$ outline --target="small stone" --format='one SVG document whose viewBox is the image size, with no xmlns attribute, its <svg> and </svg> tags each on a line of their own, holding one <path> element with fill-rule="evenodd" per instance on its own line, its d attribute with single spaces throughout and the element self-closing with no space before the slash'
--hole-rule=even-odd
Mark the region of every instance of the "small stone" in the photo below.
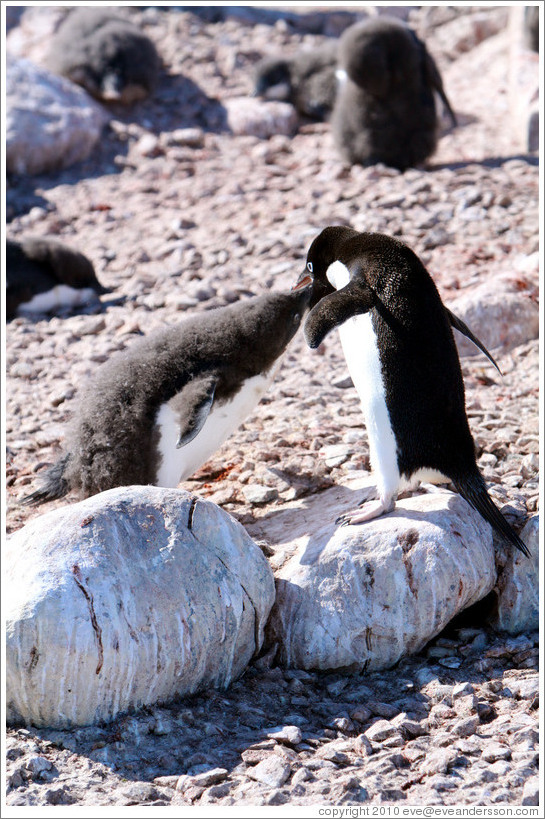
<svg viewBox="0 0 545 819">
<path fill-rule="evenodd" d="M 367 757 L 373 755 L 373 748 L 371 743 L 365 735 L 361 734 L 354 740 L 353 748 L 356 753 L 363 757 Z"/>
<path fill-rule="evenodd" d="M 364 735 L 372 742 L 382 742 L 397 733 L 397 729 L 388 721 L 384 719 L 380 719 L 365 731 Z"/>
<path fill-rule="evenodd" d="M 473 694 L 474 692 L 473 686 L 468 682 L 464 682 L 458 684 L 453 687 L 452 692 L 452 699 L 454 700 L 467 695 Z"/>
<path fill-rule="evenodd" d="M 277 788 L 272 791 L 265 799 L 265 804 L 274 806 L 275 805 L 282 805 L 288 803 L 290 798 L 287 792 Z"/>
<path fill-rule="evenodd" d="M 473 735 L 480 723 L 478 716 L 471 716 L 460 720 L 455 723 L 451 731 L 458 736 L 463 737 L 467 737 Z"/>
<path fill-rule="evenodd" d="M 24 781 L 24 777 L 22 769 L 18 768 L 11 773 L 7 778 L 6 783 L 8 791 L 17 788 L 22 785 Z"/>
<path fill-rule="evenodd" d="M 158 156 L 164 152 L 159 140 L 154 134 L 149 133 L 143 135 L 135 144 L 133 150 L 138 154 L 145 157 L 154 157 Z"/>
<path fill-rule="evenodd" d="M 201 798 L 201 803 L 210 803 L 223 798 L 228 795 L 234 783 L 225 781 L 220 784 L 212 786 L 206 790 L 204 792 Z"/>
<path fill-rule="evenodd" d="M 350 375 L 343 375 L 332 380 L 332 385 L 338 389 L 346 389 L 350 388 L 354 386 L 352 379 Z"/>
<path fill-rule="evenodd" d="M 29 771 L 33 778 L 40 778 L 43 773 L 52 769 L 53 765 L 50 760 L 42 756 L 33 756 L 27 761 L 26 766 L 27 770 Z"/>
<path fill-rule="evenodd" d="M 350 733 L 356 730 L 353 722 L 349 719 L 345 717 L 340 717 L 338 718 L 334 718 L 328 725 L 335 730 L 339 731 L 343 733 Z"/>
<path fill-rule="evenodd" d="M 258 484 L 248 484 L 241 489 L 247 502 L 256 505 L 264 504 L 272 501 L 278 498 L 278 490 L 274 488 L 260 485 Z"/>
<path fill-rule="evenodd" d="M 389 720 L 399 714 L 399 708 L 392 704 L 374 700 L 367 702 L 367 705 L 371 710 L 374 715 L 382 717 L 387 720 Z"/>
<path fill-rule="evenodd" d="M 539 695 L 539 677 L 537 674 L 534 676 L 521 679 L 509 679 L 509 688 L 514 696 L 518 699 L 527 699 L 532 700 Z"/>
<path fill-rule="evenodd" d="M 497 742 L 491 742 L 483 747 L 481 756 L 486 762 L 493 763 L 499 760 L 507 760 L 511 758 L 511 749 L 505 744 Z"/>
<path fill-rule="evenodd" d="M 350 713 L 351 719 L 361 723 L 367 722 L 371 717 L 371 713 L 370 709 L 364 706 L 359 706 Z"/>
<path fill-rule="evenodd" d="M 420 768 L 421 773 L 432 775 L 438 773 L 446 773 L 450 764 L 453 762 L 456 752 L 452 749 L 437 749 L 429 754 L 421 765 Z"/>
<path fill-rule="evenodd" d="M 218 783 L 224 780 L 228 773 L 227 769 L 218 767 L 191 777 L 192 785 L 199 787 L 207 787 Z"/>
<path fill-rule="evenodd" d="M 539 740 L 539 733 L 536 727 L 527 727 L 516 732 L 511 739 L 512 745 L 516 746 L 520 750 L 523 748 L 530 751 L 538 748 Z"/>
<path fill-rule="evenodd" d="M 477 697 L 473 694 L 469 694 L 467 695 L 459 696 L 458 699 L 454 700 L 453 704 L 456 713 L 459 717 L 464 716 L 471 716 L 476 714 L 478 702 Z M 452 698 L 454 699 L 454 693 Z"/>
<path fill-rule="evenodd" d="M 279 756 L 275 755 L 271 755 L 263 760 L 256 766 L 247 771 L 248 776 L 257 781 L 274 788 L 281 787 L 287 780 L 291 771 L 291 765 Z"/>
<path fill-rule="evenodd" d="M 267 735 L 270 738 L 275 740 L 280 743 L 287 743 L 293 745 L 299 744 L 302 740 L 302 733 L 300 727 L 293 725 L 288 725 L 281 727 L 272 729 Z"/>
<path fill-rule="evenodd" d="M 534 776 L 526 781 L 523 790 L 521 805 L 526 806 L 539 806 L 539 776 Z"/>
<path fill-rule="evenodd" d="M 153 779 L 154 784 L 163 787 L 167 787 L 175 789 L 180 777 L 176 775 L 167 775 L 165 776 L 158 776 Z"/>
<path fill-rule="evenodd" d="M 417 721 L 409 719 L 406 713 L 398 714 L 392 721 L 393 726 L 394 725 L 407 736 L 411 738 L 424 735 L 428 733 L 427 727 L 423 724 Z"/>
<path fill-rule="evenodd" d="M 201 148 L 204 144 L 204 132 L 199 128 L 190 128 L 176 129 L 168 135 L 167 142 L 168 145 L 173 145 L 184 146 L 194 148 Z"/>
<path fill-rule="evenodd" d="M 349 458 L 353 451 L 353 449 L 350 445 L 342 444 L 338 444 L 325 447 L 319 452 L 323 457 L 327 466 L 331 468 L 339 465 L 345 462 Z"/>
<path fill-rule="evenodd" d="M 67 791 L 65 787 L 58 787 L 56 788 L 51 788 L 46 791 L 44 795 L 44 801 L 50 805 L 68 805 L 77 803 L 77 798 Z"/>
<path fill-rule="evenodd" d="M 462 662 L 460 658 L 453 656 L 448 656 L 439 659 L 438 662 L 441 666 L 448 668 L 458 668 L 461 666 Z"/>
<path fill-rule="evenodd" d="M 312 774 L 306 767 L 301 767 L 293 774 L 291 782 L 292 786 L 295 786 L 307 781 L 315 779 Z"/>
</svg>

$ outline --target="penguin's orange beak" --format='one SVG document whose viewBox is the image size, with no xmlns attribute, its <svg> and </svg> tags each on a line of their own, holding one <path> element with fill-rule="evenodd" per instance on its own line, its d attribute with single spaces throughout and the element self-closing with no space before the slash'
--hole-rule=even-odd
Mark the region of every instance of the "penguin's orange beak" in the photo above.
<svg viewBox="0 0 545 819">
<path fill-rule="evenodd" d="M 298 290 L 308 286 L 313 283 L 313 279 L 306 270 L 301 274 L 301 275 L 296 283 L 292 288 L 292 290 Z"/>
</svg>

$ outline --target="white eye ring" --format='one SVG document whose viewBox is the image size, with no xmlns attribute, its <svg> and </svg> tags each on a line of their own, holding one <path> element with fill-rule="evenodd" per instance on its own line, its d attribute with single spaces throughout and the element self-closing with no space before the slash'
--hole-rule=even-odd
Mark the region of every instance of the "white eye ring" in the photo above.
<svg viewBox="0 0 545 819">
<path fill-rule="evenodd" d="M 313 273 L 313 266 L 311 262 L 307 262 L 307 268 L 310 273 Z"/>
</svg>

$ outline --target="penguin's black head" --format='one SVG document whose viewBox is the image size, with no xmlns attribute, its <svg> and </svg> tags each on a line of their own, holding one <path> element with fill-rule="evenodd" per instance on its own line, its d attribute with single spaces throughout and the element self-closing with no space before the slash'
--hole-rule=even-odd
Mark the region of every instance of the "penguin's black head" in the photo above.
<svg viewBox="0 0 545 819">
<path fill-rule="evenodd" d="M 343 34 L 340 41 L 340 67 L 344 69 L 352 81 L 373 96 L 383 97 L 395 90 L 404 88 L 418 72 L 418 52 L 413 31 L 398 19 L 384 16 L 368 19 L 349 27 Z"/>
<path fill-rule="evenodd" d="M 295 291 L 312 283 L 312 292 L 310 300 L 311 309 L 324 297 L 336 291 L 327 278 L 327 271 L 331 264 L 340 258 L 343 241 L 358 235 L 353 229 L 341 226 L 331 226 L 324 229 L 313 241 L 308 251 L 305 269 L 294 286 Z"/>
</svg>

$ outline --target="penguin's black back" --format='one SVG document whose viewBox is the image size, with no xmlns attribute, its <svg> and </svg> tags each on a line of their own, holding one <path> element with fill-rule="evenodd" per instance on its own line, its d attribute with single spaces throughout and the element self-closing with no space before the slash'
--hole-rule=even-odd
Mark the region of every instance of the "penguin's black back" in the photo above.
<svg viewBox="0 0 545 819">
<path fill-rule="evenodd" d="M 309 297 L 309 292 L 267 294 L 206 312 L 137 340 L 126 350 L 115 355 L 101 366 L 80 395 L 72 422 L 67 432 L 61 485 L 58 468 L 54 477 L 60 492 L 78 488 L 85 497 L 118 485 L 154 483 L 158 461 L 158 432 L 154 426 L 158 409 L 192 380 L 208 375 L 218 378 L 214 401 L 221 403 L 233 397 L 244 381 L 270 369 L 296 332 Z M 34 495 L 37 502 L 54 497 L 54 488 L 46 489 L 47 499 L 40 490 Z"/>
</svg>

